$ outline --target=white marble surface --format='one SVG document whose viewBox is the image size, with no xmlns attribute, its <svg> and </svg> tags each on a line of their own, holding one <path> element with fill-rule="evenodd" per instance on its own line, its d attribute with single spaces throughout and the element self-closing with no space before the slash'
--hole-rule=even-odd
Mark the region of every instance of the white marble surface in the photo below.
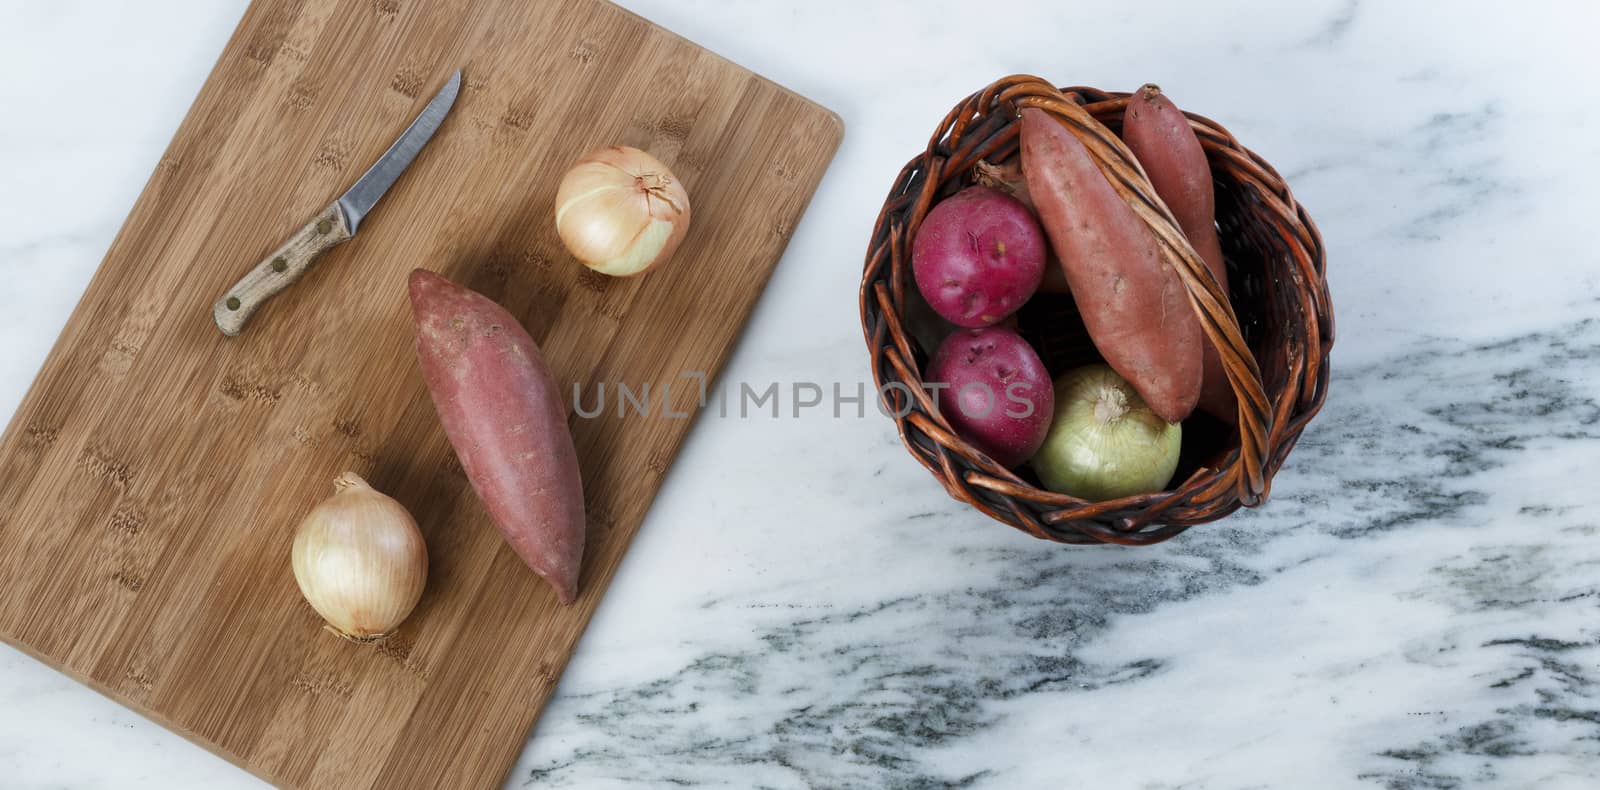
<svg viewBox="0 0 1600 790">
<path fill-rule="evenodd" d="M 954 100 L 1004 73 L 1027 70 L 1067 83 L 1130 88 L 1148 80 L 1225 124 L 1284 172 L 1325 233 L 1339 331 L 1331 399 L 1278 478 L 1270 504 L 1147 550 L 1075 550 L 1035 541 L 959 507 L 905 454 L 886 419 L 701 420 L 508 784 L 584 788 L 658 787 L 1573 788 L 1600 786 L 1600 514 L 1591 490 L 1600 429 L 1600 262 L 1592 237 L 1600 159 L 1600 58 L 1591 41 L 1600 13 L 1592 2 L 1375 2 L 1371 0 L 1061 3 L 628 0 L 623 4 L 838 110 L 849 126 L 844 145 L 725 374 L 732 380 L 862 380 L 866 373 L 854 295 L 871 220 L 894 175 Z M 0 415 L 11 414 L 239 17 L 244 0 L 0 0 Z M 0 647 L 0 788 L 259 787 L 252 777 L 8 648 Z M 1006 22 L 998 8 L 1030 5 Z"/>
</svg>

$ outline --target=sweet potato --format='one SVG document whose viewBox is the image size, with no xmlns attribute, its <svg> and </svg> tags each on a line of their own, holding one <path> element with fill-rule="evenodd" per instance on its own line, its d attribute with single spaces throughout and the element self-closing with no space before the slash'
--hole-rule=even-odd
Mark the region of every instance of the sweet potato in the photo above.
<svg viewBox="0 0 1600 790">
<path fill-rule="evenodd" d="M 1158 195 L 1172 212 L 1189 241 L 1226 294 L 1228 290 L 1228 277 L 1215 223 L 1215 197 L 1211 173 L 1203 148 L 1184 114 L 1153 84 L 1147 84 L 1131 97 L 1124 115 L 1122 137 L 1140 162 Z M 1238 419 L 1235 396 L 1224 372 L 1218 351 L 1208 338 L 1203 344 L 1202 388 L 1198 404 L 1201 409 L 1232 424 Z"/>
<path fill-rule="evenodd" d="M 1179 422 L 1194 410 L 1201 384 L 1202 330 L 1178 274 L 1163 256 L 1156 235 L 1120 197 L 1087 150 L 1058 120 L 1040 109 L 1029 108 L 1022 111 L 1021 149 L 1024 172 L 1042 223 L 1061 264 L 1091 339 L 1109 365 L 1131 384 L 1157 414 L 1170 422 Z"/>
<path fill-rule="evenodd" d="M 417 355 L 424 378 L 445 431 L 466 474 L 498 529 L 525 564 L 551 584 L 564 605 L 574 602 L 585 538 L 585 513 L 579 465 L 560 392 L 535 342 L 513 316 L 488 298 L 420 268 L 410 273 L 409 286 L 415 325 Z"/>
</svg>

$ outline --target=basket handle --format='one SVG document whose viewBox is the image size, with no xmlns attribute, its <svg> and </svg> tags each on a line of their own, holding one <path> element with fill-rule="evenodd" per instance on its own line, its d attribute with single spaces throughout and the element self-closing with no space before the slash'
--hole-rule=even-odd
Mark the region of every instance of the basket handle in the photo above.
<svg viewBox="0 0 1600 790">
<path fill-rule="evenodd" d="M 1075 91 L 1071 96 L 1038 77 L 1019 75 L 998 81 L 983 97 L 998 103 L 1008 102 L 1018 109 L 1033 107 L 1050 113 L 1087 148 L 1098 167 L 1122 199 L 1149 226 L 1159 241 L 1163 257 L 1176 269 L 1207 337 L 1215 346 L 1238 403 L 1238 422 L 1241 433 L 1239 491 L 1240 501 L 1250 506 L 1260 502 L 1266 491 L 1264 460 L 1274 422 L 1257 361 L 1245 341 L 1229 300 L 1189 242 L 1171 212 L 1156 193 L 1139 162 L 1126 145 L 1077 100 L 1083 97 Z"/>
</svg>

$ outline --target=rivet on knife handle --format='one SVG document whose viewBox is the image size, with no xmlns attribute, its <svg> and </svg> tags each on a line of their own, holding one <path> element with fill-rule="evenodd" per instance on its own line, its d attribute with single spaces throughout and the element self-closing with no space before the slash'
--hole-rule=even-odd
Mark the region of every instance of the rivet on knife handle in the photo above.
<svg viewBox="0 0 1600 790">
<path fill-rule="evenodd" d="M 271 253 L 231 288 L 214 304 L 214 317 L 217 325 L 224 334 L 231 337 L 239 334 L 256 310 L 275 295 L 299 279 L 313 264 L 322 253 L 351 238 L 352 234 L 338 203 L 333 203 L 322 211 L 279 248 Z"/>
</svg>

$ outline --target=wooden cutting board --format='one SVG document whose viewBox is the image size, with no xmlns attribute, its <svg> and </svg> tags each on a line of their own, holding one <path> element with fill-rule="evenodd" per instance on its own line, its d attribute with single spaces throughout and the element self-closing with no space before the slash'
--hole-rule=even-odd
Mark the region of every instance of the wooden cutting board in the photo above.
<svg viewBox="0 0 1600 790">
<path fill-rule="evenodd" d="M 258 0 L 250 7 L 0 442 L 0 638 L 274 783 L 305 788 L 489 787 L 501 781 L 516 759 L 692 423 L 664 416 L 663 393 L 674 412 L 692 412 L 700 393 L 684 372 L 716 376 L 843 134 L 838 116 L 691 43 L 601 0 Z M 570 420 L 584 475 L 589 521 L 580 600 L 568 609 L 502 542 L 454 460 L 415 367 L 404 275 L 417 266 L 438 270 L 499 300 L 527 323 L 565 389 L 582 384 L 587 409 L 604 381 L 611 406 L 602 417 Z M 410 507 L 426 536 L 433 566 L 421 605 L 392 639 L 363 647 L 328 636 L 292 581 L 288 557 L 293 527 L 348 468 Z M 612 143 L 646 148 L 674 168 L 692 194 L 693 228 L 671 264 L 638 279 L 590 275 L 562 249 L 553 230 L 553 198 L 561 173 L 586 150 Z M 212 323 L 210 305 L 234 280 L 353 182 L 458 66 L 466 79 L 457 105 L 433 141 L 359 231 L 259 314 L 240 338 L 225 340 Z M 650 386 L 651 415 L 618 417 L 614 385 Z"/>
</svg>

